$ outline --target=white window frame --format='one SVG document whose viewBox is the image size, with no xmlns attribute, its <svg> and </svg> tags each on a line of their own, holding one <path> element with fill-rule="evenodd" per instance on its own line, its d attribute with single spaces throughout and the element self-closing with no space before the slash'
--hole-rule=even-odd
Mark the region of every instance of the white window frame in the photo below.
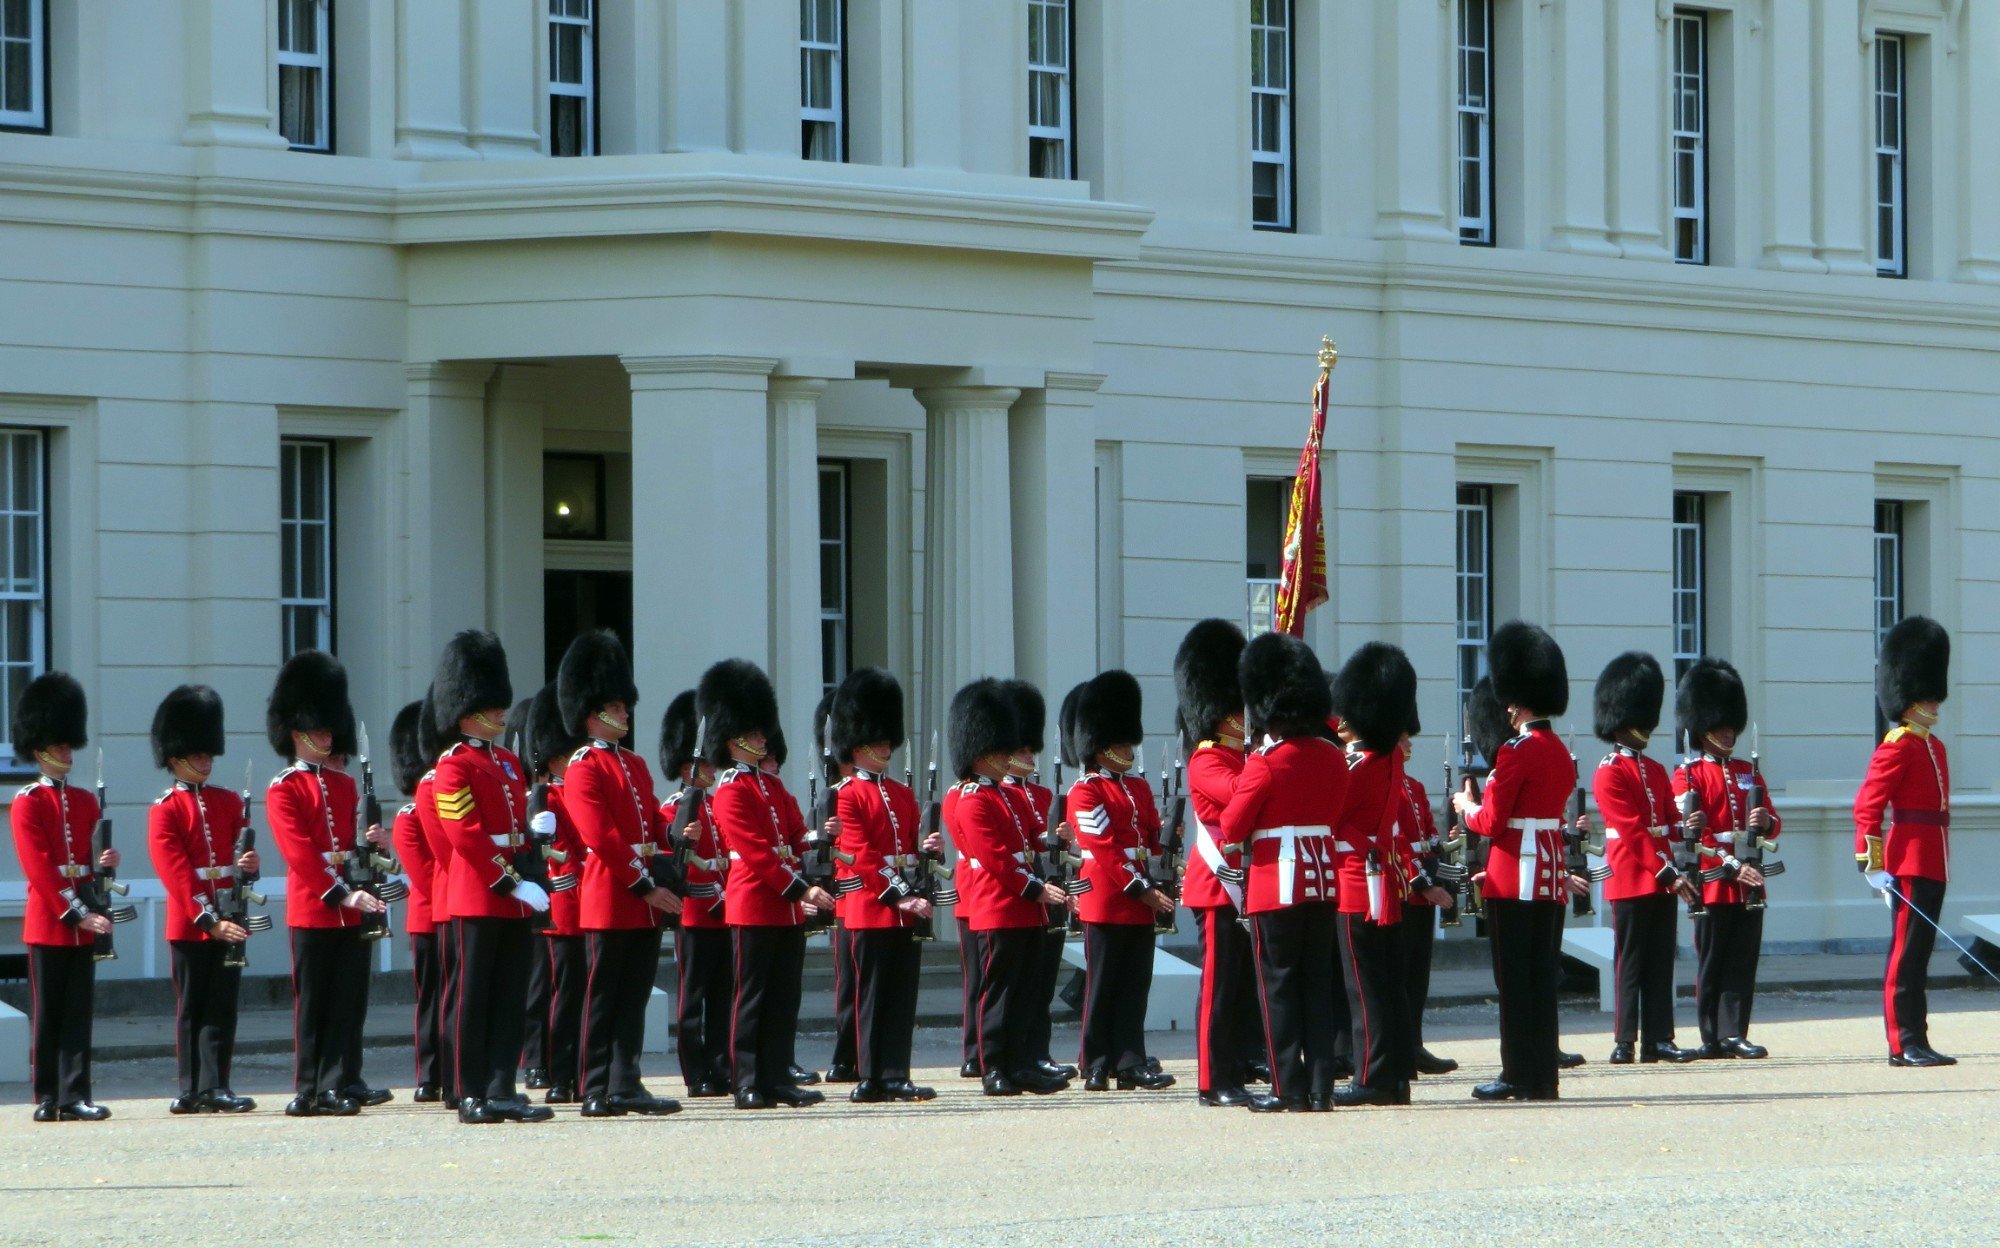
<svg viewBox="0 0 2000 1248">
<path fill-rule="evenodd" d="M 1457 706 L 1463 710 L 1478 679 L 1486 673 L 1486 648 L 1494 626 L 1494 486 L 1485 483 L 1459 482 L 1455 493 L 1455 654 L 1454 677 Z"/>
<path fill-rule="evenodd" d="M 48 0 L 27 0 L 28 28 L 25 32 L 0 31 L 0 44 L 15 46 L 25 45 L 26 53 L 29 107 L 23 109 L 0 108 L 0 130 L 18 130 L 48 133 L 49 127 L 48 57 Z M 0 47 L 0 75 L 4 75 L 5 47 Z M 5 79 L 0 77 L 0 102 L 4 102 Z"/>
<path fill-rule="evenodd" d="M 1459 0 L 1456 7 L 1455 94 L 1455 113 L 1458 125 L 1457 170 L 1454 192 L 1460 243 L 1490 247 L 1495 242 L 1494 211 L 1493 58 L 1494 0 Z M 1468 212 L 1467 186 L 1475 187 L 1478 203 Z"/>
<path fill-rule="evenodd" d="M 334 649 L 335 550 L 334 441 L 319 438 L 285 437 L 280 445 L 280 579 L 281 659 L 290 657 L 301 649 Z M 310 468 L 302 451 L 310 449 L 319 455 L 317 471 L 324 515 L 307 516 L 300 509 L 305 495 L 301 487 Z M 318 546 L 322 582 L 316 586 L 298 585 L 303 563 L 302 556 L 308 542 Z M 312 618 L 312 645 L 293 647 L 297 632 L 292 622 L 302 614 Z M 289 510 L 284 502 L 288 492 L 294 504 Z"/>
<path fill-rule="evenodd" d="M 1875 205 L 1875 251 L 1878 275 L 1901 278 L 1907 275 L 1908 178 L 1907 173 L 1909 107 L 1906 44 L 1902 35 L 1877 34 L 1874 51 L 1874 131 L 1873 198 Z"/>
<path fill-rule="evenodd" d="M 1028 0 L 1028 139 L 1030 176 L 1069 180 L 1075 177 L 1076 164 L 1074 134 L 1074 31 L 1071 0 Z M 1038 79 L 1053 78 L 1058 82 L 1056 97 L 1059 116 L 1055 122 L 1035 120 Z M 1059 144 L 1061 172 L 1044 172 L 1037 168 L 1037 142 Z M 1050 56 L 1051 32 L 1059 32 L 1061 43 L 1059 59 Z"/>
<path fill-rule="evenodd" d="M 597 32 L 597 0 L 546 0 L 545 76 L 548 99 L 546 114 L 548 151 L 551 156 L 591 156 L 597 154 L 597 74 L 595 44 Z M 582 100 L 581 149 L 572 153 L 557 153 L 556 146 L 555 106 L 558 99 L 577 99 Z M 555 48 L 559 28 L 580 28 L 579 68 L 583 80 L 580 84 L 557 80 Z M 569 11 L 579 3 L 584 11 L 580 15 Z"/>
<path fill-rule="evenodd" d="M 1247 568 L 1250 538 L 1247 522 L 1248 510 L 1246 506 L 1245 551 L 1246 557 L 1244 629 L 1248 637 L 1271 631 L 1275 626 L 1278 591 L 1282 583 L 1282 566 L 1274 570 L 1280 574 L 1264 577 L 1249 577 Z M 1282 553 L 1291 494 L 1295 487 L 1296 475 L 1257 471 L 1247 462 L 1246 487 L 1254 483 L 1281 483 L 1284 504 L 1280 512 L 1280 530 L 1275 539 Z"/>
<path fill-rule="evenodd" d="M 48 491 L 49 481 L 48 439 L 45 430 L 0 425 L 0 705 L 11 708 L 22 687 L 48 669 L 49 539 Z M 0 757 L 11 757 L 11 718 L 0 723 Z M 16 555 L 24 557 L 26 569 L 17 565 Z M 23 486 L 29 497 L 23 498 L 15 487 Z M 24 657 L 10 658 L 19 649 Z"/>
<path fill-rule="evenodd" d="M 801 158 L 844 162 L 847 157 L 847 145 L 844 42 L 845 36 L 845 0 L 800 0 L 800 102 L 802 129 Z M 814 106 L 809 99 L 815 61 L 824 61 L 831 99 L 825 106 Z M 830 155 L 813 156 L 815 127 L 831 127 Z M 829 19 L 831 30 L 812 30 L 816 16 L 824 13 Z"/>
<path fill-rule="evenodd" d="M 331 0 L 276 0 L 277 16 L 273 24 L 278 87 L 277 129 L 295 151 L 329 153 L 333 150 L 332 115 L 332 31 Z M 302 141 L 286 130 L 284 72 L 287 68 L 316 72 L 315 85 L 306 106 L 312 139 Z M 287 14 L 295 15 L 300 8 L 310 9 L 314 51 L 301 51 L 286 47 Z"/>
<path fill-rule="evenodd" d="M 1293 24 L 1295 15 L 1294 0 L 1251 0 L 1251 97 L 1252 223 L 1257 229 L 1290 230 L 1294 228 Z M 1257 217 L 1256 177 L 1266 167 L 1275 170 L 1275 213 L 1267 219 Z M 1273 111 L 1275 135 L 1259 133 L 1267 101 Z M 1267 140 L 1276 146 L 1261 145 Z"/>
<path fill-rule="evenodd" d="M 1875 652 L 1879 656 L 1882 643 L 1887 634 L 1906 614 L 1905 508 L 1903 500 L 1877 499 L 1874 508 L 1875 513 L 1873 533 L 1874 575 L 1873 595 Z"/>
<path fill-rule="evenodd" d="M 1700 265 L 1708 263 L 1709 225 L 1708 123 L 1710 110 L 1708 84 L 1708 14 L 1702 10 L 1675 9 L 1670 26 L 1669 120 L 1671 128 L 1670 210 L 1674 224 L 1673 241 L 1676 262 Z"/>
<path fill-rule="evenodd" d="M 845 460 L 820 459 L 817 466 L 817 482 L 820 495 L 815 513 L 821 568 L 825 567 L 825 552 L 832 547 L 839 574 L 830 586 L 825 575 L 820 576 L 821 671 L 823 692 L 834 690 L 852 667 L 851 629 L 852 625 L 851 579 L 852 541 L 851 504 L 851 465 Z M 837 531 L 829 535 L 825 525 L 825 494 L 830 482 L 838 492 Z M 828 589 L 837 589 L 838 604 L 828 605 Z"/>
<path fill-rule="evenodd" d="M 1672 524 L 1671 595 L 1672 656 L 1675 685 L 1693 663 L 1707 653 L 1707 545 L 1706 496 L 1698 491 L 1676 490 L 1673 496 Z"/>
</svg>

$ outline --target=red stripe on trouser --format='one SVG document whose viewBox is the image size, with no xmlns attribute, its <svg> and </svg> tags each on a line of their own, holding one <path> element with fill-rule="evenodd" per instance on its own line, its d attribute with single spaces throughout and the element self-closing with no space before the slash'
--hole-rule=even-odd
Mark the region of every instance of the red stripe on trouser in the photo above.
<svg viewBox="0 0 2000 1248">
<path fill-rule="evenodd" d="M 738 1080 L 736 1055 L 737 1049 L 737 1020 L 740 1008 L 742 959 L 739 938 L 741 929 L 733 929 L 730 934 L 732 945 L 732 968 L 734 985 L 731 1004 L 730 1051 L 731 1087 L 742 1087 Z"/>
<path fill-rule="evenodd" d="M 1201 921 L 1206 925 L 1204 958 L 1199 1005 L 1197 1038 L 1198 1042 L 1198 1082 L 1200 1090 L 1212 1090 L 1215 1086 L 1212 1079 L 1211 1035 L 1217 954 L 1216 920 L 1220 910 L 1210 910 L 1201 915 Z"/>
<path fill-rule="evenodd" d="M 38 1075 L 46 1065 L 46 1055 L 40 1051 L 41 1046 L 36 1042 L 40 1029 L 38 1025 L 42 1009 L 35 970 L 36 958 L 30 949 L 27 962 L 30 991 L 30 1025 L 31 1029 L 30 1058 L 31 1088 L 39 1091 Z"/>
<path fill-rule="evenodd" d="M 1364 991 L 1354 947 L 1353 934 L 1353 915 L 1343 914 L 1341 918 L 1346 927 L 1349 962 L 1356 990 L 1355 996 L 1360 1005 L 1362 1028 L 1362 1043 L 1355 1062 L 1357 1072 L 1356 1083 L 1366 1086 L 1369 1056 L 1372 1052 L 1372 1029 L 1368 1014 L 1368 993 Z"/>
<path fill-rule="evenodd" d="M 585 990 L 585 1002 L 579 1048 L 580 1064 L 578 1094 L 583 1096 L 589 1075 L 589 1039 L 591 987 L 594 981 L 598 958 L 590 955 L 589 934 L 585 934 L 587 966 Z M 604 1091 L 610 1092 L 608 1082 Z"/>
<path fill-rule="evenodd" d="M 300 1024 L 299 995 L 300 980 L 298 965 L 298 948 L 295 943 L 293 956 L 294 966 L 292 981 L 294 1005 L 293 1009 L 294 1023 L 294 1086 L 296 1091 L 299 1085 L 301 1028 Z"/>
<path fill-rule="evenodd" d="M 854 998 L 853 1022 L 856 1059 L 862 1078 L 873 1078 L 872 1046 L 864 1043 L 865 1030 L 860 1010 L 860 984 L 856 933 L 850 932 L 847 942 L 849 969 L 849 989 Z"/>
<path fill-rule="evenodd" d="M 1902 978 L 1909 919 L 1910 903 L 1899 899 L 1884 986 L 1885 1022 L 1890 1053 L 1900 1055 L 1903 1050 L 1901 1025 L 1896 1010 L 1896 994 Z"/>
<path fill-rule="evenodd" d="M 991 980 L 991 969 L 994 947 L 989 944 L 985 949 L 981 962 L 982 975 L 979 995 L 977 1028 L 975 1040 L 978 1047 L 982 1075 L 996 1069 L 989 1063 L 985 1043 L 986 1036 L 985 1013 L 987 987 Z"/>
<path fill-rule="evenodd" d="M 413 1008 L 413 1034 L 415 1041 L 413 1053 L 414 1081 L 420 1084 L 422 1080 L 422 1040 L 423 1034 L 422 997 L 415 933 L 406 933 L 411 956 L 413 983 L 419 990 Z"/>
<path fill-rule="evenodd" d="M 184 1011 L 184 993 L 182 984 L 180 960 L 172 958 L 172 950 L 170 945 L 170 978 L 174 991 L 176 1005 L 175 1014 L 175 1042 L 177 1075 L 186 1076 L 185 1060 L 181 1045 L 182 1023 Z M 187 1079 L 181 1091 L 190 1092 L 197 1090 L 190 1085 L 198 1081 L 198 1076 L 193 1079 Z"/>
<path fill-rule="evenodd" d="M 1285 1064 L 1279 1060 L 1271 1030 L 1271 1017 L 1267 986 L 1265 980 L 1265 962 L 1262 952 L 1262 928 L 1252 920 L 1251 931 L 1257 976 L 1260 1010 L 1264 1023 L 1267 1058 L 1271 1073 L 1272 1096 L 1282 1097 L 1285 1091 L 1280 1085 Z"/>
<path fill-rule="evenodd" d="M 1614 965 L 1614 1040 L 1625 1034 L 1628 1005 L 1625 989 L 1625 980 L 1622 969 L 1626 951 L 1622 941 L 1615 946 Z"/>
</svg>

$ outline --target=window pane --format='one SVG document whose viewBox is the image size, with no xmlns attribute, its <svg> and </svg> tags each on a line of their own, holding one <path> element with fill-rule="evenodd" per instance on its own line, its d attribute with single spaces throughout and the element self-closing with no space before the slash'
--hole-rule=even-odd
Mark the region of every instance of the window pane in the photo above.
<svg viewBox="0 0 2000 1248">
<path fill-rule="evenodd" d="M 584 100 L 575 96 L 550 96 L 550 111 L 551 154 L 555 156 L 568 157 L 584 155 Z"/>
<path fill-rule="evenodd" d="M 803 64 L 803 80 L 802 102 L 804 107 L 814 109 L 830 109 L 834 106 L 833 83 L 833 54 L 825 51 L 807 50 L 802 52 Z"/>
<path fill-rule="evenodd" d="M 3 45 L 5 51 L 0 51 L 0 106 L 11 112 L 27 112 L 33 107 L 30 70 L 32 44 L 10 41 Z"/>
<path fill-rule="evenodd" d="M 582 72 L 582 56 L 583 28 L 575 25 L 560 24 L 551 27 L 551 81 L 567 85 L 581 85 L 583 81 Z"/>
<path fill-rule="evenodd" d="M 32 26 L 29 4 L 31 0 L 6 0 L 4 10 L 0 11 L 0 35 L 23 39 L 31 38 Z"/>
</svg>

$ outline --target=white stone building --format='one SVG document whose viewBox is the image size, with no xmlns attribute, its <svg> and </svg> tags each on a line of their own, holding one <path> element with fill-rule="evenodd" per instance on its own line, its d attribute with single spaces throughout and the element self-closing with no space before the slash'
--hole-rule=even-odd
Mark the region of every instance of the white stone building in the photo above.
<svg viewBox="0 0 2000 1248">
<path fill-rule="evenodd" d="M 224 692 L 234 745 L 220 775 L 271 774 L 261 702 L 289 646 L 336 648 L 378 744 L 454 629 L 497 628 L 527 691 L 580 624 L 628 628 L 644 692 L 642 749 L 670 696 L 720 656 L 757 658 L 777 679 L 798 756 L 821 683 L 853 664 L 886 664 L 934 711 L 962 679 L 1017 671 L 1059 694 L 1100 666 L 1125 665 L 1146 681 L 1155 760 L 1171 723 L 1171 652 L 1191 620 L 1258 614 L 1323 333 L 1339 343 L 1326 479 L 1333 599 L 1307 631 L 1329 663 L 1372 636 L 1405 645 L 1425 676 L 1420 774 L 1434 789 L 1460 677 L 1486 627 L 1516 613 L 1549 624 L 1569 650 L 1581 733 L 1597 668 L 1620 649 L 1727 655 L 1744 671 L 1788 834 L 1769 941 L 1815 947 L 1884 930 L 1850 865 L 1848 804 L 1872 742 L 1871 657 L 1881 622 L 1921 609 L 1954 630 L 1956 691 L 1944 718 L 1960 789 L 1952 914 L 1995 909 L 1996 609 L 2000 609 L 2000 146 L 1981 136 L 2000 108 L 2000 5 L 1962 0 L 30 0 L 0 0 L 0 413 L 9 540 L 0 631 L 5 693 L 52 664 L 84 679 L 135 871 L 152 773 L 144 739 L 158 697 L 190 678 Z"/>
</svg>

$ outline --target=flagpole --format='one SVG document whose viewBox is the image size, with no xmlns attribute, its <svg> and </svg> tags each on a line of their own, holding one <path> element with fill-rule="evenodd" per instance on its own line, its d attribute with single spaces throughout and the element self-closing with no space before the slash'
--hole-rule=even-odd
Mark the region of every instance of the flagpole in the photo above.
<svg viewBox="0 0 2000 1248">
<path fill-rule="evenodd" d="M 1328 600 L 1328 592 L 1320 462 L 1331 374 L 1338 361 L 1338 351 L 1329 336 L 1323 336 L 1318 355 L 1320 370 L 1313 393 L 1311 422 L 1294 479 L 1287 515 L 1281 574 L 1273 620 L 1273 629 L 1302 637 L 1306 613 Z"/>
</svg>

